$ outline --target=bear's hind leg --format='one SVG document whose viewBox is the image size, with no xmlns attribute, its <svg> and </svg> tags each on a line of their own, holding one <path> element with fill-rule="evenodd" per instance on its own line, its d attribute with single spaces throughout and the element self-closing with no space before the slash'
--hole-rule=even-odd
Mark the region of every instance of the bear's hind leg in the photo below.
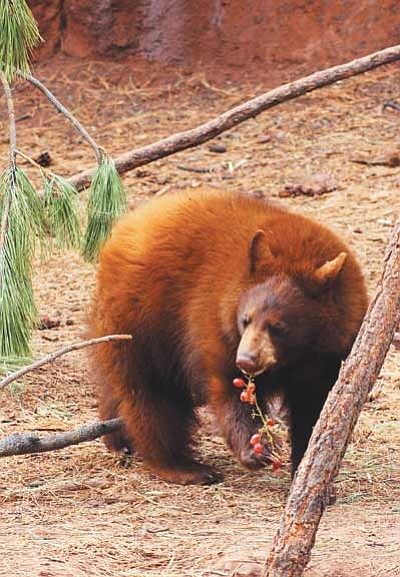
<svg viewBox="0 0 400 577">
<path fill-rule="evenodd" d="M 133 443 L 124 426 L 120 430 L 103 436 L 103 440 L 108 449 L 112 451 L 125 453 L 126 454 L 132 454 L 134 449 Z M 105 391 L 103 391 L 99 401 L 99 416 L 101 421 L 104 421 L 120 417 L 120 412 L 119 408 L 120 404 L 115 398 Z"/>
<path fill-rule="evenodd" d="M 182 401 L 157 394 L 140 391 L 134 394 L 134 400 L 124 399 L 120 408 L 120 413 L 123 418 L 127 431 L 134 441 L 135 448 L 142 458 L 146 467 L 160 478 L 168 482 L 179 484 L 212 484 L 221 480 L 220 474 L 211 467 L 197 462 L 193 457 L 191 445 L 191 433 L 196 421 L 193 409 L 189 402 Z"/>
</svg>

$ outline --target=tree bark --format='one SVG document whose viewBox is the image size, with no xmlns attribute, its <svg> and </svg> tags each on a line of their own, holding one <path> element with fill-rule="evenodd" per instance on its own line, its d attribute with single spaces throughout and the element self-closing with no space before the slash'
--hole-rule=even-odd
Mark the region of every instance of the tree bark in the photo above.
<svg viewBox="0 0 400 577">
<path fill-rule="evenodd" d="M 382 276 L 350 355 L 342 367 L 337 381 L 328 397 L 312 435 L 308 449 L 300 465 L 292 485 L 281 522 L 264 573 L 264 577 L 300 577 L 310 557 L 320 519 L 326 505 L 328 491 L 331 483 L 337 473 L 362 407 L 373 384 L 378 376 L 394 334 L 400 320 L 400 218 L 396 224 L 387 251 Z"/>
<path fill-rule="evenodd" d="M 281 86 L 233 108 L 210 121 L 195 128 L 168 137 L 147 146 L 132 150 L 114 159 L 117 169 L 120 174 L 183 150 L 200 145 L 250 118 L 255 117 L 264 111 L 277 105 L 338 81 L 373 69 L 400 59 L 400 45 L 396 45 L 350 62 L 317 72 L 296 81 Z M 95 167 L 68 178 L 69 182 L 79 190 L 89 186 Z"/>
</svg>

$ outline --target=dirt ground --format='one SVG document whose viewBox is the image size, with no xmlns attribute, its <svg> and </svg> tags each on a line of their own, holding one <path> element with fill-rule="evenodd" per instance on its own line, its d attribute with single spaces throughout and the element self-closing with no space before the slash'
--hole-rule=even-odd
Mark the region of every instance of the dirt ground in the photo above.
<svg viewBox="0 0 400 577">
<path fill-rule="evenodd" d="M 288 462 L 279 472 L 268 470 L 255 474 L 241 470 L 208 423 L 199 432 L 201 456 L 224 472 L 225 482 L 211 487 L 176 487 L 163 483 L 144 471 L 135 457 L 128 466 L 107 451 L 100 440 L 50 454 L 3 459 L 0 480 L 1 501 L 0 538 L 1 547 L 0 576 L 63 577 L 115 576 L 122 577 L 225 577 L 258 575 L 276 532 L 290 482 Z M 300 184 L 321 173 L 335 183 L 335 189 L 321 196 L 280 199 L 288 206 L 328 224 L 346 238 L 361 260 L 371 292 L 379 279 L 385 247 L 400 206 L 400 168 L 385 165 L 389 151 L 400 151 L 400 112 L 382 107 L 385 102 L 399 99 L 400 67 L 392 66 L 335 85 L 276 108 L 217 138 L 227 151 L 218 154 L 209 150 L 209 143 L 133 171 L 124 177 L 132 209 L 156 194 L 207 184 L 276 198 L 286 185 Z M 400 477 L 399 376 L 400 354 L 392 347 L 379 379 L 363 411 L 336 482 L 339 501 L 324 514 L 306 577 L 400 576 Z M 212 84 L 203 76 L 151 69 L 127 70 L 123 64 L 77 63 L 60 58 L 38 66 L 36 72 L 86 126 L 99 143 L 114 155 L 196 125 L 229 108 L 272 87 L 265 84 Z M 73 353 L 27 377 L 19 390 L 1 392 L 0 436 L 26 431 L 52 432 L 68 430 L 96 420 L 96 399 L 84 352 Z M 59 328 L 34 332 L 33 345 L 36 358 L 82 338 L 85 316 L 95 276 L 95 267 L 84 264 L 78 255 L 54 253 L 49 261 L 35 266 L 35 285 L 41 316 L 61 319 Z M 57 115 L 40 93 L 21 83 L 14 91 L 18 116 L 31 115 L 17 123 L 19 147 L 34 158 L 47 149 L 53 160 L 52 170 L 68 176 L 94 164 L 94 156 L 64 119 Z M 0 107 L 2 131 L 0 142 L 1 164 L 5 166 L 7 150 L 4 98 Z"/>
</svg>

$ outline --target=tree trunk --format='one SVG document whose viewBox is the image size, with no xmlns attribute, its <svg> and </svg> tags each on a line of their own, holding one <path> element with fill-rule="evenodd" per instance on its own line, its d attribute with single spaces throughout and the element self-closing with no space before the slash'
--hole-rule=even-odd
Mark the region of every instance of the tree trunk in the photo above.
<svg viewBox="0 0 400 577">
<path fill-rule="evenodd" d="M 320 519 L 326 505 L 328 491 L 332 481 L 337 473 L 359 415 L 369 392 L 378 376 L 394 334 L 400 320 L 400 218 L 396 224 L 386 253 L 384 270 L 377 290 L 372 300 L 350 355 L 342 367 L 338 380 L 328 397 L 312 435 L 308 449 L 300 465 L 292 485 L 278 532 L 275 538 L 273 548 L 267 560 L 264 577 L 300 577 L 310 557 Z"/>
</svg>

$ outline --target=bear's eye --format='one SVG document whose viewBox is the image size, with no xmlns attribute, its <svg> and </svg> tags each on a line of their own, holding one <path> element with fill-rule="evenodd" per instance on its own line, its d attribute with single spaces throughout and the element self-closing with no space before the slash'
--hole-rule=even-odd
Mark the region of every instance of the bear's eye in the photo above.
<svg viewBox="0 0 400 577">
<path fill-rule="evenodd" d="M 281 322 L 277 322 L 272 324 L 272 323 L 268 325 L 268 329 L 271 335 L 277 337 L 282 337 L 285 333 L 287 329 L 286 325 Z"/>
<path fill-rule="evenodd" d="M 241 321 L 243 328 L 245 328 L 250 324 L 251 320 L 250 316 L 248 315 L 244 315 L 241 320 Z"/>
</svg>

